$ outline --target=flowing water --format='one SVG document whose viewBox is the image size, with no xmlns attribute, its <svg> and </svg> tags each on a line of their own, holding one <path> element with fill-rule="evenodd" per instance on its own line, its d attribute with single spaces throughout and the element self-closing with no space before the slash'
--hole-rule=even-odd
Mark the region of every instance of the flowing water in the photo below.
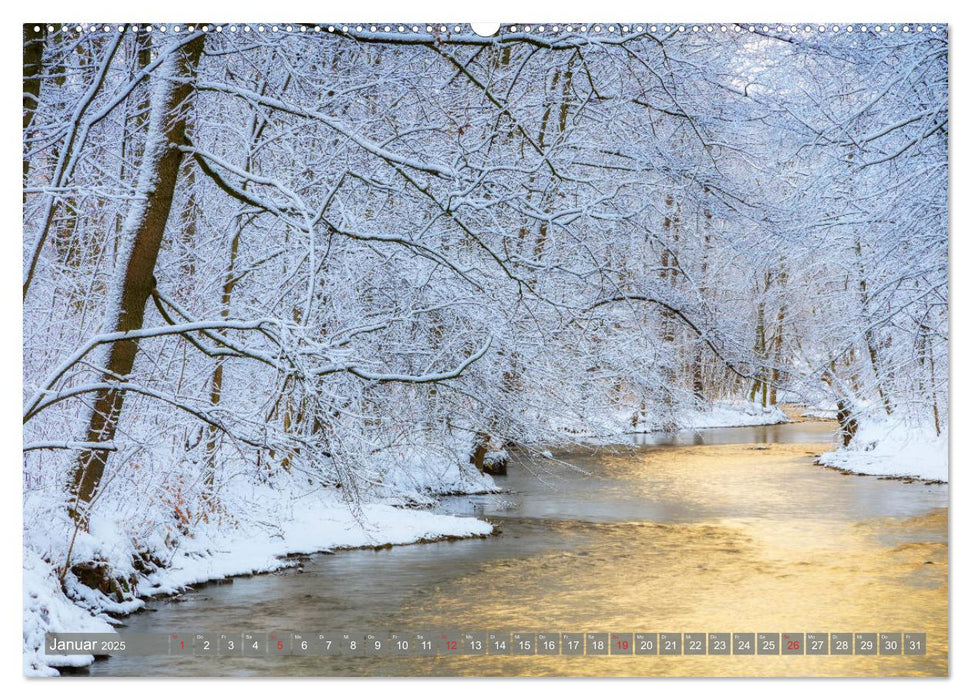
<svg viewBox="0 0 971 700">
<path fill-rule="evenodd" d="M 312 556 L 298 569 L 234 580 L 232 585 L 206 586 L 177 598 L 152 602 L 153 609 L 126 619 L 129 632 L 355 631 L 690 632 L 927 632 L 926 656 L 526 656 L 391 657 L 328 656 L 245 659 L 218 657 L 115 657 L 93 664 L 91 675 L 499 675 L 690 676 L 943 675 L 947 673 L 948 609 L 947 486 L 847 475 L 813 465 L 813 455 L 829 449 L 833 426 L 825 422 L 751 428 L 718 429 L 644 439 L 636 449 L 606 449 L 556 456 L 583 471 L 557 465 L 553 460 L 514 460 L 508 477 L 497 477 L 504 494 L 446 499 L 443 511 L 489 518 L 502 533 L 496 537 Z"/>
</svg>

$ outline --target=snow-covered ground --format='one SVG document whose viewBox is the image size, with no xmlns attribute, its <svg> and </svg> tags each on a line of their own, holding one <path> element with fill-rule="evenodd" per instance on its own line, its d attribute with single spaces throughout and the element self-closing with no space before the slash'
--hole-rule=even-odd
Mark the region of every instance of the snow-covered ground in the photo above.
<svg viewBox="0 0 971 700">
<path fill-rule="evenodd" d="M 104 618 L 93 615 L 66 597 L 62 590 L 53 567 L 33 551 L 25 547 L 23 553 L 23 671 L 26 676 L 51 676 L 58 675 L 57 671 L 49 665 L 43 651 L 45 633 L 49 631 L 65 631 L 89 633 L 101 633 L 113 631 L 111 626 Z M 66 656 L 58 661 L 61 666 L 86 666 L 93 662 L 93 656 Z"/>
<path fill-rule="evenodd" d="M 835 404 L 829 403 L 817 403 L 819 404 L 805 407 L 801 410 L 801 416 L 807 418 L 825 420 L 836 420 L 837 414 L 837 410 Z"/>
<path fill-rule="evenodd" d="M 783 410 L 777 406 L 763 407 L 758 403 L 743 400 L 733 401 L 720 400 L 698 408 L 675 407 L 663 413 L 656 410 L 642 413 L 636 404 L 623 402 L 590 414 L 545 419 L 551 433 L 561 438 L 567 434 L 573 442 L 604 444 L 627 441 L 631 435 L 676 430 L 697 430 L 709 428 L 738 427 L 787 423 L 789 419 Z"/>
<path fill-rule="evenodd" d="M 709 409 L 684 412 L 679 423 L 688 429 L 696 429 L 726 427 L 736 427 L 760 425 L 769 425 L 788 422 L 788 418 L 782 409 L 777 406 L 762 407 L 759 403 L 744 401 L 719 401 L 713 403 Z"/>
<path fill-rule="evenodd" d="M 402 448 L 385 455 L 379 474 L 379 484 L 375 485 L 374 492 L 382 497 L 385 502 L 401 505 L 431 505 L 437 502 L 438 496 L 449 494 L 470 494 L 500 491 L 490 476 L 479 473 L 474 467 L 464 464 L 471 449 L 469 444 L 460 443 L 442 447 L 435 451 L 416 447 Z"/>
<path fill-rule="evenodd" d="M 670 416 L 668 421 L 654 421 L 642 419 L 636 427 L 631 426 L 631 417 L 635 412 L 631 410 L 618 413 L 614 420 L 619 433 L 643 433 L 668 429 L 666 423 L 673 422 L 680 430 L 696 430 L 709 428 L 738 427 L 784 423 L 790 421 L 785 413 L 777 406 L 764 407 L 755 402 L 739 400 L 740 401 L 716 401 L 702 408 L 680 410 Z"/>
<path fill-rule="evenodd" d="M 53 565 L 44 559 L 58 560 L 56 552 L 33 527 L 25 533 L 24 556 L 24 674 L 30 676 L 57 675 L 42 650 L 46 631 L 109 632 L 114 615 L 136 611 L 144 605 L 143 597 L 175 593 L 197 583 L 235 575 L 271 571 L 293 564 L 283 556 L 348 548 L 411 543 L 444 538 L 486 536 L 492 532 L 492 525 L 480 520 L 397 507 L 383 503 L 371 503 L 352 508 L 341 501 L 332 489 L 304 495 L 258 486 L 249 496 L 277 521 L 269 522 L 240 521 L 234 528 L 215 521 L 199 525 L 192 536 L 181 539 L 165 566 L 145 574 L 119 563 L 131 560 L 131 545 L 118 522 L 92 521 L 91 533 L 81 535 L 75 545 L 74 560 L 111 561 L 114 574 L 136 579 L 133 598 L 120 602 L 84 586 L 70 574 L 65 584 L 70 596 L 64 594 Z M 83 666 L 94 662 L 90 655 L 57 658 L 59 666 Z M 496 490 L 491 478 L 485 475 L 474 484 L 464 481 L 460 485 L 473 490 Z"/>
<path fill-rule="evenodd" d="M 948 481 L 948 435 L 946 430 L 939 436 L 932 427 L 927 426 L 916 428 L 891 419 L 863 418 L 856 435 L 848 447 L 821 455 L 818 461 L 823 465 L 856 473 L 883 476 L 908 477 L 936 481 Z"/>
</svg>

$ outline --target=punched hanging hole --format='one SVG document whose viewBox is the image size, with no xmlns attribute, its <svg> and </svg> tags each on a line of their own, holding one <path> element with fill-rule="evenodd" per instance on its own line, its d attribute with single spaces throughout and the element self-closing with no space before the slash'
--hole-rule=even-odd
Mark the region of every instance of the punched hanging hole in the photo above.
<svg viewBox="0 0 971 700">
<path fill-rule="evenodd" d="M 490 37 L 496 35 L 500 28 L 500 23 L 472 23 L 470 26 L 477 35 L 484 37 Z"/>
</svg>

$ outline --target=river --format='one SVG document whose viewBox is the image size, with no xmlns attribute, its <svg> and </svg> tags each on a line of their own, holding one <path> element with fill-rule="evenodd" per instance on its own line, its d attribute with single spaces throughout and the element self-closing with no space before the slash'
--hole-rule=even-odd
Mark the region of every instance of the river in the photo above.
<svg viewBox="0 0 971 700">
<path fill-rule="evenodd" d="M 847 475 L 812 464 L 814 455 L 831 448 L 832 423 L 798 423 L 751 428 L 716 429 L 643 439 L 636 449 L 602 449 L 555 455 L 581 470 L 558 465 L 554 460 L 517 458 L 506 477 L 496 477 L 503 494 L 445 499 L 443 511 L 489 518 L 501 532 L 495 537 L 311 556 L 298 568 L 198 588 L 179 597 L 151 602 L 149 610 L 126 618 L 127 632 L 359 631 L 688 632 L 927 632 L 926 656 L 473 656 L 439 657 L 288 656 L 276 658 L 116 657 L 94 663 L 90 675 L 248 675 L 403 676 L 412 675 L 771 676 L 942 675 L 947 673 L 948 617 L 947 486 Z"/>
</svg>

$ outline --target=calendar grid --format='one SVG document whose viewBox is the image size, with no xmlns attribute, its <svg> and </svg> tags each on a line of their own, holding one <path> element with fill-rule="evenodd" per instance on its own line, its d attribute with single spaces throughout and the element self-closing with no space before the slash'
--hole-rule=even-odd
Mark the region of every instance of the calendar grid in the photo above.
<svg viewBox="0 0 971 700">
<path fill-rule="evenodd" d="M 47 633 L 45 641 L 46 653 L 52 656 L 78 654 L 139 656 L 167 655 L 173 657 L 205 656 L 222 657 L 327 656 L 394 656 L 439 657 L 470 655 L 510 656 L 769 656 L 881 656 L 926 655 L 927 635 L 923 632 L 522 632 L 507 631 L 327 632 L 252 632 L 235 632 L 83 634 L 79 633 Z"/>
</svg>

